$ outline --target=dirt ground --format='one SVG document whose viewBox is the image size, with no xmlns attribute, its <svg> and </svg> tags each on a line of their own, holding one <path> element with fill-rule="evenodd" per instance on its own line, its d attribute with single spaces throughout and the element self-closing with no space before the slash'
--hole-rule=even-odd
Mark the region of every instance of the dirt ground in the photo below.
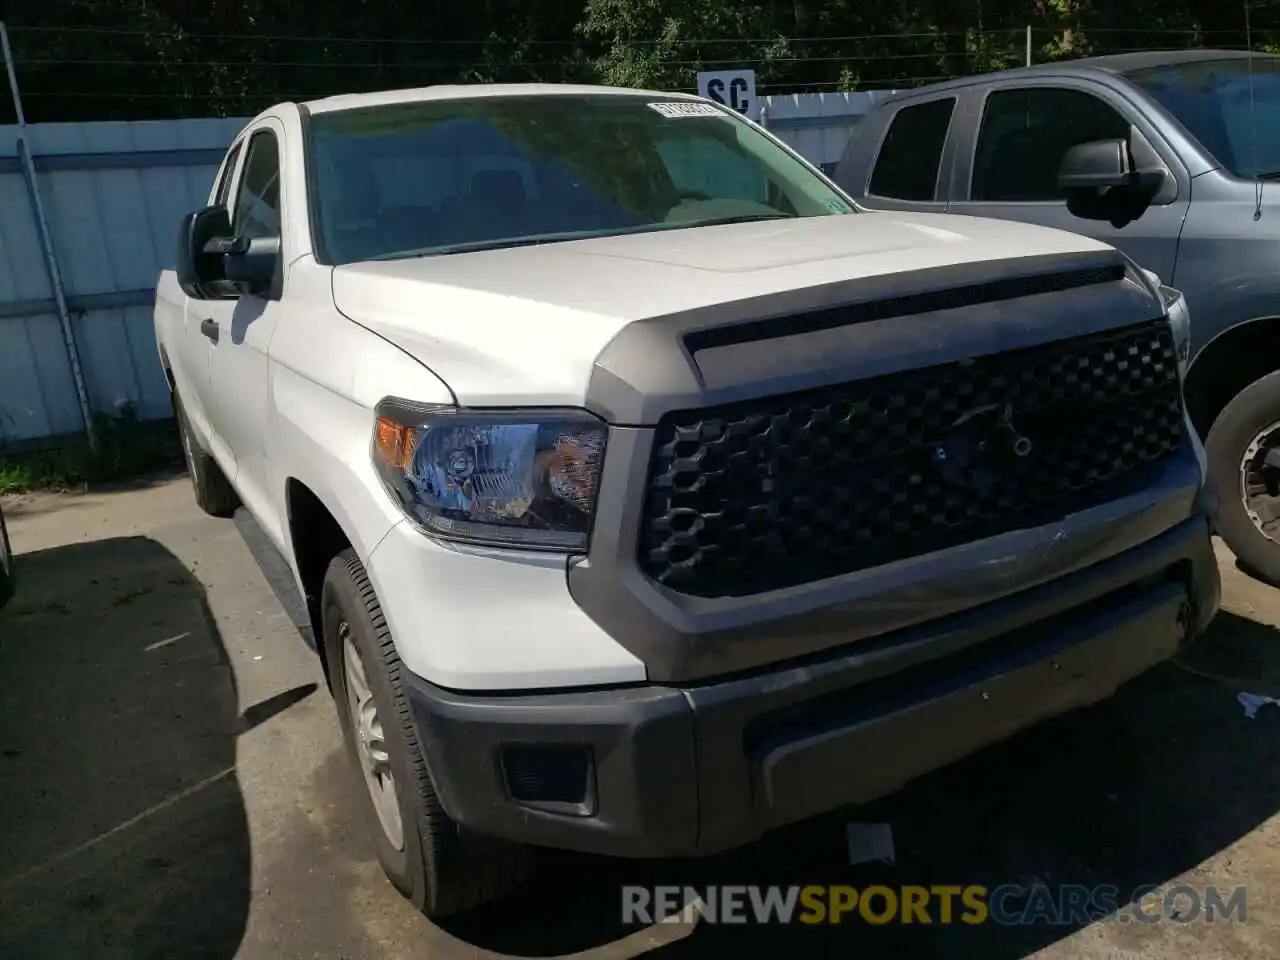
<svg viewBox="0 0 1280 960">
<path fill-rule="evenodd" d="M 297 626 L 299 615 L 249 520 L 215 521 L 197 512 L 184 477 L 88 496 L 43 496 L 4 503 L 19 566 L 19 594 L 0 619 L 0 957 L 255 960 L 586 956 L 667 960 L 746 953 L 760 946 L 793 957 L 1165 957 L 1232 958 L 1280 956 L 1280 707 L 1266 706 L 1248 720 L 1235 696 L 1241 691 L 1280 696 L 1280 592 L 1249 579 L 1221 552 L 1227 610 L 1185 660 L 1139 678 L 1107 704 L 1060 719 L 924 780 L 856 816 L 893 823 L 897 865 L 848 868 L 842 831 L 848 813 L 780 833 L 758 846 L 699 865 L 627 863 L 550 855 L 536 882 L 505 903 L 442 927 L 423 920 L 386 883 L 366 841 L 332 703 Z M 718 927 L 702 924 L 621 927 L 619 886 L 625 883 L 984 884 L 991 887 L 1032 878 L 1049 883 L 1247 887 L 1246 922 L 998 926 Z"/>
</svg>

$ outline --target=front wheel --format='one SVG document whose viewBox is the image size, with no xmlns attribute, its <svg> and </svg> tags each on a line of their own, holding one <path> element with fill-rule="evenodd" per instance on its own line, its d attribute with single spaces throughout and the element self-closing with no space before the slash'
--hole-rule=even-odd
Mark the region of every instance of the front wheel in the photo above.
<svg viewBox="0 0 1280 960">
<path fill-rule="evenodd" d="M 505 894 L 526 876 L 532 864 L 531 850 L 466 833 L 447 816 L 438 798 L 402 685 L 402 668 L 392 638 L 365 569 L 352 550 L 344 551 L 332 561 L 325 576 L 321 604 L 326 661 L 346 746 L 362 785 L 361 795 L 380 863 L 394 886 L 430 918 L 466 911 Z"/>
<path fill-rule="evenodd" d="M 1210 429 L 1205 446 L 1211 478 L 1217 488 L 1219 503 L 1216 530 L 1246 568 L 1269 583 L 1280 584 L 1280 371 L 1259 379 L 1244 389 L 1225 407 Z"/>
</svg>

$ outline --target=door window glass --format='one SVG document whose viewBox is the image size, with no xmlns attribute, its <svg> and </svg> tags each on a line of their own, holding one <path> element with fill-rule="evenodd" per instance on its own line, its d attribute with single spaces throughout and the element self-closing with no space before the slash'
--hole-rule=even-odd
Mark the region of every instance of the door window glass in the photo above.
<svg viewBox="0 0 1280 960">
<path fill-rule="evenodd" d="M 255 133 L 250 140 L 239 188 L 237 192 L 232 226 L 236 236 L 252 238 L 261 237 L 279 237 L 281 233 L 280 202 L 280 171 L 277 141 L 274 135 L 266 131 Z"/>
<path fill-rule="evenodd" d="M 1028 88 L 995 92 L 987 98 L 978 137 L 970 197 L 972 201 L 1009 202 L 1048 202 L 1063 199 L 1057 187 L 1057 176 L 1062 159 L 1073 146 L 1094 141 L 1130 138 L 1130 123 L 1111 106 L 1092 94 L 1077 90 L 1057 88 Z"/>
</svg>

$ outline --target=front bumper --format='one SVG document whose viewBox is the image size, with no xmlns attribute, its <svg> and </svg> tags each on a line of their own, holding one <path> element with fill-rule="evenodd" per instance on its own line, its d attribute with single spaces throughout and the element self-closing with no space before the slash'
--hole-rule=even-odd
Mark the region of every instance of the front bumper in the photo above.
<svg viewBox="0 0 1280 960">
<path fill-rule="evenodd" d="M 770 829 L 849 804 L 867 802 L 1040 720 L 1107 698 L 1120 684 L 1173 655 L 1209 622 L 1220 604 L 1220 581 L 1205 519 L 1198 516 L 1148 542 L 1062 579 L 940 620 L 761 672 L 690 686 L 643 685 L 586 691 L 482 697 L 447 691 L 411 676 L 406 687 L 443 806 L 455 820 L 474 831 L 533 844 L 629 857 L 678 857 L 710 854 L 752 841 Z"/>
</svg>

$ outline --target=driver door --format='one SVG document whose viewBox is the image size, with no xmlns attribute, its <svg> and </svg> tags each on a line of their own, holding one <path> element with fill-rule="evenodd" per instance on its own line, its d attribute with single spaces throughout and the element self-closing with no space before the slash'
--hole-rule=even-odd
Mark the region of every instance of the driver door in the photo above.
<svg viewBox="0 0 1280 960">
<path fill-rule="evenodd" d="M 170 357 L 177 390 L 186 416 L 200 442 L 223 464 L 231 463 L 230 454 L 214 419 L 211 405 L 209 375 L 212 349 L 209 322 L 218 305 L 218 301 L 202 301 L 184 297 L 182 337 L 176 355 Z M 238 140 L 229 150 L 209 199 L 210 205 L 226 205 L 229 201 L 243 152 L 243 140 Z M 227 476 L 231 478 L 234 471 L 226 469 Z"/>
<path fill-rule="evenodd" d="M 245 294 L 238 299 L 199 303 L 213 322 L 209 380 L 214 419 L 235 467 L 233 482 L 243 503 L 270 535 L 279 535 L 279 522 L 267 484 L 266 457 L 270 418 L 270 366 L 268 349 L 279 316 L 280 302 L 262 296 Z M 284 130 L 277 120 L 267 118 L 246 134 L 244 155 L 229 205 L 233 234 L 239 238 L 258 238 L 283 236 L 281 166 Z M 281 270 L 288 261 L 288 251 L 282 248 L 280 256 Z"/>
<path fill-rule="evenodd" d="M 985 89 L 977 131 L 969 124 L 970 143 L 957 152 L 958 194 L 948 208 L 949 213 L 1028 222 L 1093 237 L 1120 249 L 1167 282 L 1173 277 L 1179 237 L 1189 204 L 1190 182 L 1188 173 L 1176 155 L 1130 103 L 1112 91 L 1090 82 L 995 83 Z M 1106 139 L 1130 139 L 1134 129 L 1153 146 L 1178 186 L 1172 202 L 1149 206 L 1136 220 L 1118 228 L 1108 222 L 1083 219 L 1072 214 L 1057 189 L 1057 171 L 1065 153 L 1077 144 Z"/>
</svg>

